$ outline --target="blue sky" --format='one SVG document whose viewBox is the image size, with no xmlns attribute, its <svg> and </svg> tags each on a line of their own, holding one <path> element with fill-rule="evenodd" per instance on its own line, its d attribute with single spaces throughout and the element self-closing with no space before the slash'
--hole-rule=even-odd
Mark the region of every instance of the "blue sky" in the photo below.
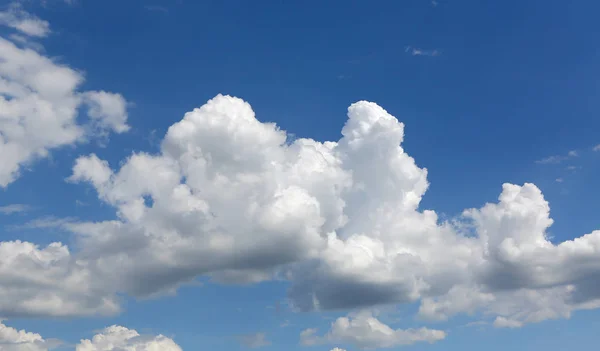
<svg viewBox="0 0 600 351">
<path fill-rule="evenodd" d="M 61 339 L 65 350 L 113 325 L 125 326 L 151 338 L 162 333 L 187 351 L 199 348 L 289 350 L 358 350 L 362 347 L 438 350 L 476 349 L 561 350 L 574 345 L 593 346 L 599 311 L 576 304 L 559 289 L 573 286 L 579 293 L 600 276 L 600 248 L 590 235 L 587 251 L 567 250 L 558 244 L 600 230 L 599 213 L 600 146 L 599 41 L 598 4 L 591 1 L 453 1 L 449 0 L 288 2 L 210 1 L 0 1 L 0 35 L 6 43 L 4 62 L 22 65 L 27 49 L 51 60 L 24 67 L 37 73 L 59 64 L 81 75 L 82 84 L 66 88 L 69 98 L 54 96 L 66 80 L 59 76 L 26 79 L 8 65 L 0 66 L 0 82 L 17 83 L 38 94 L 51 105 L 69 109 L 69 99 L 77 99 L 76 119 L 66 116 L 82 134 L 76 137 L 45 138 L 53 131 L 36 114 L 27 125 L 26 138 L 15 136 L 11 118 L 27 118 L 8 108 L 11 101 L 29 105 L 20 90 L 1 87 L 0 113 L 1 163 L 17 165 L 0 192 L 0 240 L 30 242 L 42 248 L 54 241 L 69 246 L 68 268 L 77 260 L 99 260 L 109 236 L 118 248 L 143 240 L 137 233 L 164 238 L 161 224 L 180 235 L 198 235 L 191 252 L 180 252 L 174 256 L 229 260 L 228 252 L 208 251 L 202 228 L 186 226 L 196 220 L 157 211 L 176 207 L 152 189 L 138 195 L 135 189 L 142 179 L 161 185 L 162 173 L 143 168 L 151 162 L 175 162 L 183 180 L 218 218 L 227 218 L 229 224 L 217 223 L 241 245 L 239 262 L 216 269 L 184 262 L 164 266 L 166 275 L 196 278 L 201 284 L 189 284 L 185 279 L 154 289 L 156 266 L 141 267 L 156 243 L 134 255 L 124 249 L 119 254 L 132 258 L 122 277 L 115 266 L 88 272 L 107 299 L 116 298 L 121 311 L 102 316 L 80 310 L 61 316 L 67 302 L 49 312 L 22 300 L 14 310 L 0 303 L 0 314 L 6 326 L 39 334 L 45 339 Z M 223 174 L 237 167 L 250 175 L 257 166 L 246 160 L 279 158 L 260 135 L 276 135 L 230 116 L 243 116 L 243 108 L 217 94 L 226 94 L 248 101 L 259 122 L 275 122 L 290 139 L 309 138 L 319 142 L 340 140 L 350 104 L 363 100 L 374 102 L 405 125 L 401 154 L 413 156 L 416 166 L 402 158 L 403 179 L 393 178 L 381 151 L 365 158 L 347 148 L 333 154 L 344 165 L 325 169 L 315 182 L 331 178 L 331 184 L 305 187 L 328 224 L 335 222 L 335 209 L 326 190 L 344 186 L 339 174 L 352 168 L 351 191 L 364 191 L 365 204 L 344 193 L 331 195 L 346 202 L 349 224 L 335 227 L 338 239 L 347 246 L 351 234 L 376 238 L 367 228 L 395 228 L 375 240 L 385 248 L 385 263 L 397 258 L 394 250 L 409 245 L 393 238 L 404 233 L 382 219 L 367 219 L 378 203 L 396 204 L 377 185 L 397 181 L 390 189 L 400 196 L 423 196 L 417 211 L 397 207 L 389 216 L 417 220 L 422 210 L 435 210 L 440 221 L 453 221 L 456 232 L 471 222 L 460 215 L 465 209 L 476 208 L 477 238 L 497 230 L 498 237 L 522 240 L 521 251 L 534 242 L 541 247 L 519 258 L 510 272 L 481 278 L 477 267 L 506 267 L 488 258 L 468 260 L 468 278 L 413 275 L 436 288 L 435 278 L 504 301 L 537 294 L 546 304 L 524 316 L 500 302 L 478 305 L 451 313 L 446 321 L 433 322 L 418 312 L 423 299 L 448 297 L 430 286 L 408 303 L 398 296 L 382 301 L 328 309 L 327 293 L 338 280 L 346 295 L 361 294 L 351 274 L 327 260 L 327 249 L 308 259 L 285 253 L 313 245 L 310 229 L 297 229 L 297 222 L 312 228 L 310 211 L 295 203 L 284 203 L 293 213 L 271 226 L 237 216 L 241 208 L 224 198 L 198 196 L 209 184 L 184 162 L 190 150 L 217 150 L 232 157 L 211 156 L 208 168 Z M 424 327 L 445 332 L 444 340 L 411 341 L 408 346 L 399 334 L 361 343 L 350 336 L 364 333 L 365 341 L 380 338 L 372 329 L 364 328 L 361 310 L 395 331 Z M 307 238 L 280 255 L 244 246 L 240 235 L 263 237 L 260 230 L 293 234 L 291 241 L 305 234 Z M 261 281 L 243 285 L 239 277 L 229 284 L 218 283 L 217 274 L 251 264 L 253 255 L 284 260 L 251 268 Z M 538 265 L 553 272 L 553 264 L 567 272 L 581 272 L 581 280 L 510 274 Z M 323 308 L 302 311 L 294 309 L 294 286 L 314 291 Z M 6 271 L 21 274 L 44 299 L 44 285 L 30 283 L 46 273 L 13 266 L 18 260 L 5 263 Z M 212 98 L 217 115 L 198 111 L 194 128 L 179 123 L 179 135 L 170 127 Z M 497 203 L 504 182 L 523 186 L 518 197 L 485 212 L 485 203 Z M 137 195 L 152 199 L 145 222 L 129 212 Z M 11 275 L 0 269 L 0 297 L 6 301 L 13 295 Z M 248 191 L 264 209 L 274 196 L 266 186 Z M 307 278 L 315 261 L 330 275 L 331 285 Z M 366 123 L 383 112 L 368 104 L 352 119 Z M 549 203 L 553 225 L 540 229 L 531 222 L 545 217 L 544 199 Z M 155 293 L 170 290 L 168 296 L 137 296 L 131 279 Z M 348 318 L 357 324 L 336 334 L 331 324 L 339 318 Z M 434 254 L 413 248 L 430 272 L 440 267 L 425 261 Z M 318 328 L 316 346 L 300 336 L 303 330 Z M 128 157 L 141 151 L 157 157 L 135 164 Z M 398 284 L 395 278 L 412 269 L 401 265 L 383 286 Z M 74 288 L 65 293 L 55 286 L 51 293 L 79 301 Z M 373 169 L 364 189 L 359 186 L 360 169 Z M 108 221 L 119 220 L 124 230 L 107 233 Z M 553 311 L 555 294 L 560 295 L 566 310 Z M 495 290 L 493 282 L 505 279 L 512 288 Z M 236 125 L 217 130 L 219 117 Z M 426 167 L 427 193 L 418 189 Z M 584 302 L 594 305 L 600 297 L 590 292 Z M 501 328 L 497 318 L 509 319 L 513 328 Z M 18 25 L 32 20 L 38 32 Z M 10 148 L 10 142 L 22 148 L 24 157 Z M 327 233 L 325 223 L 317 230 L 322 239 Z M 591 260 L 589 266 L 577 267 L 578 260 Z M 193 129 L 197 133 L 187 140 L 182 135 Z M 110 172 L 110 181 L 101 181 L 103 172 Z M 83 226 L 98 223 L 96 233 Z M 527 298 L 515 310 L 527 310 Z M 370 142 L 375 143 L 392 134 L 382 134 Z M 398 124 L 380 122 L 391 131 Z M 541 197 L 524 183 L 534 183 Z M 52 347 L 37 341 L 41 351 Z M 536 234 L 549 238 L 541 245 Z M 277 172 L 258 173 L 266 179 Z M 549 264 L 544 257 L 561 257 Z M 480 248 L 474 239 L 470 251 Z M 78 350 L 113 350 L 98 347 Z M 540 278 L 552 283 L 532 283 Z"/>
</svg>

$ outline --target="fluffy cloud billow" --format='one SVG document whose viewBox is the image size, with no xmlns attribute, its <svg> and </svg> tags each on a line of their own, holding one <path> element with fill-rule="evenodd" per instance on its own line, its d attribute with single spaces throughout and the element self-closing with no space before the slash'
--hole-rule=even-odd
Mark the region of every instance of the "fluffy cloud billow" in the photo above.
<svg viewBox="0 0 600 351">
<path fill-rule="evenodd" d="M 403 149 L 404 125 L 376 104 L 363 101 L 353 104 L 348 111 L 348 120 L 337 142 L 323 142 L 301 138 L 289 143 L 285 131 L 256 119 L 250 106 L 240 99 L 219 95 L 169 128 L 159 154 L 134 153 L 116 171 L 94 155 L 78 158 L 69 181 L 87 181 L 95 187 L 101 200 L 115 207 L 117 218 L 112 221 L 74 224 L 70 227 L 83 250 L 77 254 L 94 263 L 95 273 L 119 290 L 138 296 L 170 291 L 202 274 L 221 280 L 244 283 L 282 277 L 291 281 L 290 298 L 298 309 L 350 309 L 385 304 L 420 302 L 420 317 L 431 320 L 443 320 L 460 313 L 482 313 L 485 317 L 498 318 L 497 326 L 514 325 L 569 316 L 573 310 L 597 307 L 600 291 L 589 283 L 600 273 L 599 231 L 556 245 L 545 236 L 550 225 L 549 207 L 536 185 L 504 185 L 499 202 L 468 210 L 454 222 L 441 222 L 433 210 L 419 210 L 419 204 L 428 187 L 427 174 Z"/>
<path fill-rule="evenodd" d="M 83 142 L 99 136 L 106 136 L 109 132 L 122 133 L 128 130 L 127 120 L 126 101 L 120 94 L 101 91 L 78 91 L 79 86 L 84 82 L 82 73 L 55 61 L 32 49 L 27 38 L 21 36 L 19 41 L 0 37 L 0 160 L 0 187 L 4 188 L 18 178 L 21 168 L 32 163 L 37 159 L 47 157 L 51 150 Z M 22 19 L 24 15 L 16 10 L 0 13 L 0 24 L 9 24 L 32 35 L 39 32 L 34 30 L 32 19 Z M 16 14 L 23 20 L 17 23 Z"/>
<path fill-rule="evenodd" d="M 115 325 L 105 328 L 97 334 L 91 339 L 83 339 L 76 345 L 68 345 L 56 339 L 45 339 L 39 334 L 22 330 L 18 330 L 8 326 L 0 322 L 0 350 L 5 351 L 46 351 L 66 348 L 77 351 L 183 351 L 171 338 L 160 335 L 155 336 L 149 335 L 141 335 L 135 330 L 120 326 Z"/>
</svg>

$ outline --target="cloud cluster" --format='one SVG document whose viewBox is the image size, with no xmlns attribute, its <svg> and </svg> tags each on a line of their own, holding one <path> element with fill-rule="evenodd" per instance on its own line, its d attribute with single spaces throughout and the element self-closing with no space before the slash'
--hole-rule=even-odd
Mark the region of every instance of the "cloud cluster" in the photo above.
<svg viewBox="0 0 600 351">
<path fill-rule="evenodd" d="M 134 153 L 116 167 L 93 154 L 77 158 L 68 182 L 91 184 L 102 201 L 115 209 L 114 220 L 89 222 L 66 219 L 43 219 L 29 224 L 37 228 L 58 226 L 74 234 L 73 249 L 56 242 L 43 247 L 23 241 L 0 241 L 0 316 L 76 316 L 119 313 L 119 293 L 142 297 L 173 292 L 181 285 L 206 275 L 216 282 L 245 284 L 272 279 L 284 279 L 290 281 L 289 297 L 294 307 L 304 311 L 366 308 L 384 304 L 419 303 L 418 317 L 427 321 L 441 321 L 462 313 L 493 321 L 494 326 L 512 328 L 549 319 L 568 318 L 574 310 L 600 307 L 600 230 L 558 244 L 546 236 L 552 222 L 549 205 L 535 184 L 504 184 L 497 202 L 470 209 L 451 221 L 440 221 L 435 211 L 420 209 L 420 203 L 428 188 L 427 171 L 403 150 L 404 125 L 376 103 L 361 101 L 351 105 L 339 140 L 322 142 L 306 138 L 293 138 L 274 124 L 258 121 L 248 102 L 220 94 L 170 127 L 157 154 Z M 72 145 L 109 132 L 127 132 L 127 102 L 121 95 L 102 91 L 79 91 L 82 74 L 35 51 L 0 37 L 0 187 L 6 187 L 17 178 L 22 167 L 61 146 Z M 337 319 L 323 337 L 311 328 L 302 333 L 304 344 L 340 343 L 365 348 L 383 348 L 444 339 L 445 332 L 433 329 L 394 330 L 365 311 Z M 111 350 L 181 350 L 171 339 L 161 336 L 148 338 L 126 328 L 114 326 L 77 346 L 78 351 Z M 0 324 L 0 339 L 15 350 L 40 350 L 48 347 L 40 335 L 17 331 Z M 32 30 L 40 20 L 12 8 L 0 14 L 0 22 L 32 36 L 45 36 L 49 30 Z M 256 334 L 252 345 L 266 344 L 265 335 Z M 16 213 L 24 208 L 0 207 L 2 213 Z M 540 163 L 562 162 L 564 158 L 553 158 Z"/>
<path fill-rule="evenodd" d="M 77 351 L 182 351 L 182 349 L 171 339 L 162 335 L 152 336 L 145 336 L 141 335 L 135 330 L 129 329 L 121 326 L 113 325 L 96 334 L 91 340 L 83 339 L 76 345 L 70 346 Z M 55 349 L 63 343 L 58 340 L 54 339 L 45 339 L 39 334 L 16 329 L 5 325 L 0 322 L 0 350 L 5 351 L 46 351 Z"/>
<path fill-rule="evenodd" d="M 42 316 L 68 317 L 99 314 L 108 315 L 121 311 L 118 302 L 111 294 L 111 290 L 107 291 L 101 282 L 94 279 L 93 272 L 87 262 L 79 261 L 73 258 L 67 247 L 59 243 L 53 243 L 43 248 L 28 242 L 16 241 L 0 242 L 0 315 L 4 317 Z"/>
<path fill-rule="evenodd" d="M 52 343 L 50 343 L 43 339 L 41 335 L 23 330 L 19 330 L 5 325 L 0 320 L 0 350 L 5 351 L 47 351 Z"/>
<path fill-rule="evenodd" d="M 115 325 L 106 328 L 100 333 L 96 335 L 90 340 L 82 340 L 76 347 L 76 351 L 166 351 L 182 351 L 182 349 L 171 339 L 162 335 L 154 336 L 141 336 L 137 331 L 120 326 Z"/>
<path fill-rule="evenodd" d="M 442 331 L 425 328 L 402 330 L 401 329 L 395 330 L 380 321 L 367 311 L 362 311 L 355 315 L 347 317 L 341 317 L 332 323 L 330 331 L 323 336 L 318 336 L 315 329 L 306 329 L 301 334 L 301 343 L 305 345 L 316 345 L 326 343 L 332 343 L 351 344 L 362 349 L 368 349 L 389 348 L 414 344 L 420 342 L 426 342 L 433 343 L 442 340 L 446 337 L 446 333 Z"/>
<path fill-rule="evenodd" d="M 46 157 L 50 150 L 85 141 L 98 135 L 105 135 L 109 132 L 121 133 L 128 130 L 126 106 L 126 101 L 121 95 L 102 91 L 77 91 L 84 79 L 82 73 L 52 60 L 27 46 L 21 47 L 10 40 L 0 37 L 0 160 L 0 187 L 5 187 L 16 179 L 22 166 L 30 163 L 36 159 Z M 5 19 L 13 12 L 1 12 L 0 22 L 8 23 Z M 80 112 L 87 109 L 87 121 Z M 36 33 L 29 29 L 29 34 Z"/>
<path fill-rule="evenodd" d="M 169 292 L 203 274 L 227 283 L 249 283 L 279 277 L 291 281 L 289 296 L 295 307 L 302 310 L 349 309 L 385 304 L 420 302 L 419 317 L 429 320 L 445 320 L 457 314 L 477 314 L 495 320 L 495 326 L 515 326 L 547 319 L 568 317 L 575 309 L 597 308 L 600 291 L 593 283 L 600 274 L 600 231 L 554 245 L 545 234 L 551 224 L 549 207 L 540 190 L 531 183 L 521 186 L 505 184 L 498 202 L 465 211 L 463 216 L 451 222 L 439 222 L 436 212 L 417 208 L 428 186 L 426 169 L 420 168 L 401 146 L 405 126 L 375 103 L 361 102 L 352 105 L 339 142 L 322 142 L 300 138 L 290 142 L 286 134 L 273 124 L 259 122 L 247 102 L 221 94 L 168 129 L 159 154 L 134 153 L 116 170 L 93 154 L 76 160 L 70 182 L 88 182 L 97 190 L 100 199 L 116 209 L 116 220 L 97 222 L 59 221 L 60 225 L 74 233 L 77 251 L 72 253 L 60 243 L 41 249 L 24 242 L 7 243 L 26 253 L 10 260 L 0 278 L 10 282 L 18 271 L 30 297 L 20 304 L 14 302 L 25 290 L 4 288 L 0 312 L 18 314 L 54 314 L 60 310 L 79 314 L 118 312 L 117 291 L 140 297 Z M 48 277 L 70 281 L 74 283 L 53 286 Z M 35 292 L 53 295 L 43 306 Z"/>
<path fill-rule="evenodd" d="M 419 168 L 401 147 L 405 126 L 375 103 L 361 102 L 352 105 L 339 142 L 322 142 L 300 138 L 291 142 L 275 125 L 259 122 L 248 104 L 239 99 L 219 95 L 169 128 L 159 155 L 135 153 L 116 171 L 94 155 L 77 159 L 70 181 L 87 181 L 97 189 L 100 199 L 116 208 L 117 220 L 73 225 L 83 255 L 93 261 L 98 272 L 120 290 L 138 296 L 168 291 L 203 274 L 232 283 L 246 283 L 271 278 L 274 273 L 291 281 L 290 297 L 297 309 L 347 309 L 392 303 L 421 302 L 420 316 L 438 321 L 460 313 L 482 312 L 500 320 L 523 323 L 570 316 L 572 310 L 597 307 L 600 291 L 590 283 L 600 272 L 599 231 L 555 245 L 545 236 L 550 225 L 549 207 L 536 185 L 504 185 L 499 202 L 468 210 L 454 222 L 440 222 L 435 211 L 417 209 L 428 186 L 426 169 Z M 118 264 L 120 277 L 113 276 Z"/>
</svg>

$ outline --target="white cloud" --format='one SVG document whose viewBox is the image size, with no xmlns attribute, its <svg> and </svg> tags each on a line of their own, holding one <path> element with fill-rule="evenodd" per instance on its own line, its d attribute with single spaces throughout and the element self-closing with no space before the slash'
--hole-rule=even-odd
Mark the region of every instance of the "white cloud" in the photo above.
<svg viewBox="0 0 600 351">
<path fill-rule="evenodd" d="M 16 179 L 22 166 L 30 163 L 39 158 L 47 157 L 50 150 L 86 141 L 97 134 L 104 135 L 109 131 L 120 133 L 128 129 L 126 122 L 127 117 L 125 100 L 121 95 L 99 91 L 79 92 L 78 88 L 83 81 L 82 73 L 54 61 L 27 46 L 19 47 L 9 40 L 0 37 L 0 160 L 0 187 L 5 187 Z M 88 106 L 89 125 L 80 117 L 79 109 Z"/>
<path fill-rule="evenodd" d="M 0 320 L 0 350 L 5 351 L 47 351 L 61 344 L 56 340 L 46 340 L 39 334 L 16 329 L 5 325 Z"/>
<path fill-rule="evenodd" d="M 405 52 L 409 53 L 413 56 L 428 56 L 433 57 L 438 56 L 442 53 L 437 49 L 428 50 L 414 47 L 410 46 L 406 46 L 408 47 L 405 47 Z"/>
<path fill-rule="evenodd" d="M 420 317 L 439 321 L 460 314 L 482 314 L 522 323 L 569 317 L 573 310 L 599 307 L 600 290 L 589 282 L 600 276 L 600 230 L 557 245 L 546 239 L 550 224 L 549 206 L 537 186 L 505 184 L 498 202 L 465 211 L 462 217 L 452 222 L 440 222 L 435 211 L 417 209 L 428 186 L 426 169 L 419 168 L 401 146 L 405 126 L 374 103 L 359 102 L 350 106 L 340 141 L 323 143 L 301 137 L 289 143 L 285 133 L 272 124 L 258 122 L 248 104 L 232 97 L 218 96 L 200 108 L 186 114 L 184 119 L 170 127 L 158 155 L 135 153 L 117 171 L 93 155 L 77 160 L 71 181 L 88 181 L 97 189 L 100 199 L 116 208 L 117 220 L 93 223 L 72 223 L 67 227 L 75 233 L 81 256 L 92 262 L 98 280 L 118 291 L 143 296 L 170 291 L 200 275 L 210 275 L 217 281 L 245 283 L 270 279 L 274 273 L 291 281 L 290 297 L 295 307 L 302 310 L 351 308 L 421 301 Z"/>
<path fill-rule="evenodd" d="M 120 94 L 111 93 L 103 91 L 90 91 L 83 94 L 83 98 L 89 107 L 88 115 L 97 122 L 100 129 L 112 130 L 118 133 L 127 132 L 130 128 L 127 124 L 127 110 L 126 112 L 127 102 Z"/>
<path fill-rule="evenodd" d="M 137 331 L 120 326 L 115 325 L 106 328 L 100 333 L 96 335 L 90 340 L 82 340 L 76 347 L 76 351 L 181 351 L 182 349 L 171 339 L 162 335 L 154 336 L 141 336 Z"/>
<path fill-rule="evenodd" d="M 31 208 L 30 206 L 22 204 L 12 204 L 10 205 L 0 206 L 0 214 L 10 215 L 11 214 L 17 213 L 21 213 L 29 211 Z"/>
<path fill-rule="evenodd" d="M 410 345 L 419 342 L 427 342 L 431 343 L 443 340 L 446 336 L 446 332 L 424 328 L 417 329 L 395 330 L 384 324 L 370 314 L 370 312 L 363 311 L 352 317 L 341 317 L 332 323 L 330 331 L 323 336 L 316 336 L 316 329 L 310 329 L 304 330 L 301 334 L 301 343 L 304 345 L 315 345 L 327 343 L 334 343 L 349 344 L 364 349 L 390 348 L 405 345 Z"/>
<path fill-rule="evenodd" d="M 114 325 L 104 329 L 103 331 L 95 335 L 91 340 L 85 339 L 81 340 L 79 344 L 75 345 L 75 351 L 182 351 L 182 349 L 171 339 L 162 335 L 152 336 L 148 336 L 140 335 L 137 331 L 120 326 Z M 59 340 L 53 339 L 45 339 L 39 334 L 16 329 L 6 326 L 0 320 L 0 351 L 46 351 L 55 349 L 62 344 Z"/>
<path fill-rule="evenodd" d="M 600 144 L 597 145 L 593 147 L 593 151 L 600 151 Z"/>
<path fill-rule="evenodd" d="M 556 178 L 556 180 L 555 181 L 559 183 L 565 182 L 564 181 L 564 179 L 562 178 Z"/>
<path fill-rule="evenodd" d="M 271 342 L 267 340 L 266 335 L 265 333 L 255 333 L 257 334 L 245 335 L 240 337 L 239 339 L 242 344 L 247 347 L 252 348 L 258 348 L 270 345 L 272 343 Z"/>
<path fill-rule="evenodd" d="M 100 314 L 107 315 L 117 313 L 120 309 L 115 298 L 104 289 L 101 282 L 92 279 L 92 268 L 85 263 L 74 260 L 66 246 L 58 243 L 54 243 L 42 248 L 28 242 L 14 241 L 6 242 L 0 242 L 0 315 L 6 317 L 21 317 L 48 316 L 65 317 Z"/>
<path fill-rule="evenodd" d="M 22 9 L 20 4 L 18 2 L 14 2 L 9 5 L 8 9 L 4 11 L 0 11 L 0 25 L 4 25 L 13 28 L 26 35 L 34 37 L 46 37 L 50 32 L 50 27 L 48 22 L 28 13 Z"/>
<path fill-rule="evenodd" d="M 248 283 L 270 279 L 275 274 L 292 282 L 289 296 L 295 308 L 302 310 L 341 309 L 420 301 L 419 317 L 442 321 L 458 314 L 477 314 L 498 319 L 497 325 L 519 325 L 570 316 L 574 310 L 600 307 L 600 289 L 592 283 L 600 276 L 600 230 L 556 245 L 547 239 L 547 230 L 552 223 L 548 204 L 537 186 L 505 184 L 498 202 L 465 211 L 463 216 L 451 222 L 440 222 L 435 211 L 417 209 L 428 186 L 427 173 L 401 148 L 405 126 L 374 103 L 362 102 L 351 105 L 340 141 L 323 143 L 301 137 L 290 142 L 285 133 L 272 124 L 259 122 L 248 104 L 232 97 L 218 96 L 169 128 L 158 155 L 135 153 L 116 170 L 95 155 L 77 159 L 70 182 L 88 181 L 95 187 L 101 200 L 115 208 L 116 220 L 90 223 L 53 218 L 32 222 L 35 228 L 58 226 L 75 233 L 75 253 L 59 243 L 42 249 L 29 243 L 5 242 L 0 247 L 7 253 L 0 256 L 0 315 L 81 315 L 119 312 L 115 293 L 146 296 L 169 292 L 203 274 L 226 283 Z"/>
</svg>

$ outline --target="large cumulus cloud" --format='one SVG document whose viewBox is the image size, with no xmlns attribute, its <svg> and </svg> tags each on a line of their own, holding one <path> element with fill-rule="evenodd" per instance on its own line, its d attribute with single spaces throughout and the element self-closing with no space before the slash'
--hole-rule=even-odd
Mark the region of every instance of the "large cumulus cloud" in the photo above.
<svg viewBox="0 0 600 351">
<path fill-rule="evenodd" d="M 467 211 L 452 222 L 441 222 L 434 211 L 418 209 L 428 185 L 426 172 L 403 150 L 404 125 L 375 103 L 361 101 L 350 106 L 341 139 L 333 143 L 300 138 L 290 142 L 286 133 L 273 124 L 258 121 L 247 102 L 221 94 L 190 113 L 168 130 L 158 154 L 134 153 L 116 169 L 93 154 L 76 160 L 70 182 L 88 182 L 97 190 L 100 199 L 114 207 L 117 215 L 112 221 L 61 224 L 75 234 L 77 250 L 71 253 L 59 243 L 49 249 L 60 249 L 65 259 L 50 261 L 62 265 L 57 274 L 102 282 L 102 289 L 90 285 L 90 290 L 77 295 L 89 313 L 116 311 L 114 293 L 123 292 L 140 297 L 167 292 L 204 274 L 226 283 L 248 283 L 275 278 L 291 281 L 289 296 L 296 307 L 302 310 L 325 309 L 350 309 L 385 304 L 420 302 L 419 317 L 430 320 L 443 320 L 462 313 L 479 314 L 494 321 L 497 327 L 514 327 L 551 318 L 568 317 L 574 310 L 598 307 L 599 290 L 592 283 L 599 273 L 599 231 L 560 243 L 553 243 L 545 236 L 550 225 L 549 206 L 535 184 L 504 185 L 498 202 Z M 56 296 L 71 296 L 68 288 L 55 287 Z M 43 284 L 39 291 L 49 291 Z"/>
<path fill-rule="evenodd" d="M 600 273 L 599 231 L 555 245 L 545 235 L 550 224 L 549 207 L 540 190 L 534 184 L 504 185 L 499 202 L 468 210 L 453 222 L 441 222 L 435 212 L 418 208 L 428 186 L 426 169 L 418 167 L 402 147 L 405 126 L 377 104 L 361 101 L 350 106 L 341 139 L 332 143 L 300 138 L 289 143 L 287 135 L 273 124 L 259 122 L 248 104 L 239 99 L 219 95 L 168 129 L 159 154 L 134 153 L 117 171 L 94 155 L 78 159 L 70 181 L 87 181 L 95 187 L 101 199 L 115 207 L 117 216 L 114 221 L 76 224 L 72 229 L 77 234 L 82 256 L 94 261 L 103 276 L 121 290 L 140 296 L 170 290 L 204 273 L 227 283 L 260 281 L 276 275 L 291 281 L 290 296 L 295 306 L 303 310 L 322 309 L 347 309 L 394 303 L 421 302 L 420 316 L 437 321 L 459 313 L 483 313 L 497 319 L 496 326 L 513 325 L 568 316 L 575 309 L 596 307 L 599 291 L 591 282 Z M 112 274 L 118 264 L 121 275 Z"/>
</svg>

